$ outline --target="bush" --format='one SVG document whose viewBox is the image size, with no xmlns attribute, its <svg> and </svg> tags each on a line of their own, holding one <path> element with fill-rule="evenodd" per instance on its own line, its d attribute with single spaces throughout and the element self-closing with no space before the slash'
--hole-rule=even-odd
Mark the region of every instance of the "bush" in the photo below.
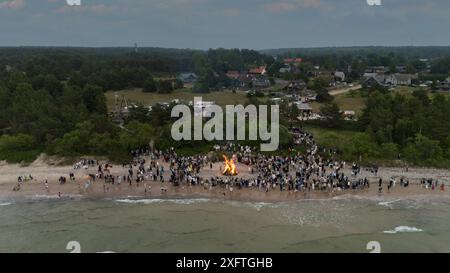
<svg viewBox="0 0 450 273">
<path fill-rule="evenodd" d="M 174 89 L 180 89 L 184 88 L 184 85 L 182 81 L 178 79 L 174 82 Z"/>
<path fill-rule="evenodd" d="M 324 105 L 320 108 L 321 114 L 326 120 L 325 124 L 329 126 L 331 128 L 341 128 L 343 119 L 339 108 L 337 104 L 335 103 L 328 103 Z"/>
<path fill-rule="evenodd" d="M 405 156 L 408 161 L 414 164 L 419 165 L 433 165 L 440 164 L 443 160 L 443 153 L 442 149 L 439 145 L 439 142 L 430 139 L 422 135 L 418 134 L 412 143 L 408 144 L 404 151 Z"/>
<path fill-rule="evenodd" d="M 40 148 L 38 148 L 35 140 L 32 136 L 24 134 L 19 134 L 14 136 L 5 135 L 0 138 L 0 160 L 5 160 L 9 163 L 31 162 L 35 160 L 40 153 L 42 152 Z"/>
<path fill-rule="evenodd" d="M 157 85 L 153 78 L 150 78 L 146 80 L 143 87 L 143 92 L 152 93 L 157 91 Z"/>
<path fill-rule="evenodd" d="M 194 84 L 193 88 L 193 92 L 196 93 L 209 93 L 210 90 L 208 86 L 207 85 L 207 84 L 200 82 L 198 82 Z"/>
<path fill-rule="evenodd" d="M 357 133 L 345 142 L 345 145 L 343 150 L 346 155 L 355 160 L 360 160 L 358 159 L 364 160 L 371 159 L 379 157 L 379 147 L 369 134 L 365 133 Z"/>
<path fill-rule="evenodd" d="M 380 154 L 383 159 L 392 160 L 396 159 L 399 153 L 399 150 L 398 146 L 394 143 L 384 143 L 386 144 L 382 144 L 380 148 Z"/>
<path fill-rule="evenodd" d="M 36 143 L 34 137 L 24 134 L 20 134 L 13 136 L 5 135 L 0 138 L 0 152 L 3 151 L 26 151 L 31 149 L 35 147 Z"/>
<path fill-rule="evenodd" d="M 162 93 L 164 94 L 171 93 L 173 90 L 173 85 L 172 81 L 168 80 L 161 80 L 157 82 L 157 87 L 158 93 Z"/>
<path fill-rule="evenodd" d="M 253 90 L 249 92 L 246 95 L 247 99 L 248 98 L 256 97 L 261 98 L 265 96 L 264 92 L 263 92 L 259 90 Z"/>
</svg>

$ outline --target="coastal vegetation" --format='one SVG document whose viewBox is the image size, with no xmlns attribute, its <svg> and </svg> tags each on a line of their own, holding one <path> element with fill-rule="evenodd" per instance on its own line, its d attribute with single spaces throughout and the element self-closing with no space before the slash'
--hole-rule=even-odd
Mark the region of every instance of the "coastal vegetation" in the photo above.
<svg viewBox="0 0 450 273">
<path fill-rule="evenodd" d="M 271 103 L 269 92 L 259 91 L 253 94 L 236 90 L 234 81 L 224 75 L 231 70 L 239 71 L 252 66 L 267 65 L 269 77 L 277 78 L 278 59 L 272 55 L 250 50 L 229 50 L 221 49 L 205 51 L 168 49 L 142 49 L 138 54 L 123 49 L 33 48 L 0 48 L 0 159 L 13 163 L 33 161 L 40 153 L 63 156 L 80 156 L 87 155 L 106 156 L 115 161 L 126 161 L 130 156 L 129 151 L 149 145 L 160 148 L 176 147 L 186 154 L 204 153 L 210 151 L 213 144 L 205 141 L 176 143 L 170 136 L 170 128 L 173 121 L 170 117 L 171 105 L 165 106 L 157 103 L 179 100 L 188 102 L 200 94 L 204 100 L 213 101 L 220 105 L 258 103 Z M 338 151 L 339 158 L 350 161 L 359 161 L 369 164 L 393 164 L 397 162 L 423 166 L 450 167 L 450 96 L 417 88 L 408 88 L 394 91 L 378 90 L 360 90 L 334 96 L 328 94 L 327 85 L 321 78 L 309 79 L 306 71 L 312 63 L 335 69 L 354 64 L 350 77 L 357 78 L 366 65 L 408 63 L 408 69 L 414 70 L 419 68 L 413 57 L 395 51 L 388 53 L 373 51 L 364 55 L 358 50 L 332 54 L 307 51 L 302 57 L 306 60 L 300 73 L 289 76 L 293 79 L 304 79 L 308 86 L 318 94 L 318 102 L 313 105 L 313 111 L 323 113 L 324 120 L 301 122 L 295 118 L 299 115 L 297 108 L 281 103 L 281 153 L 293 149 L 302 150 L 293 144 L 287 129 L 291 126 L 304 127 L 313 132 L 321 145 Z M 119 127 L 109 115 L 121 97 L 125 97 L 135 105 Z M 428 75 L 421 76 L 442 78 L 450 69 L 447 55 L 436 57 Z M 193 86 L 186 86 L 177 78 L 177 74 L 191 70 L 200 77 Z M 354 110 L 358 119 L 345 121 L 340 114 L 340 110 Z M 152 112 L 147 110 L 151 104 Z"/>
</svg>

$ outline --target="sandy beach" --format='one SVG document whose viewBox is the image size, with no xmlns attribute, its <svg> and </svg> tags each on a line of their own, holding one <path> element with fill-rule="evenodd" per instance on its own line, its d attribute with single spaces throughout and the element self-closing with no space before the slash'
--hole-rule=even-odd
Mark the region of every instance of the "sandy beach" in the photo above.
<svg viewBox="0 0 450 273">
<path fill-rule="evenodd" d="M 438 196 L 449 195 L 449 190 L 442 191 L 438 189 L 434 190 L 422 188 L 419 181 L 423 178 L 432 178 L 450 186 L 450 171 L 446 170 L 426 168 L 411 168 L 407 171 L 401 168 L 380 168 L 377 176 L 363 169 L 358 178 L 367 177 L 372 185 L 369 189 L 355 191 L 347 190 L 332 192 L 305 192 L 281 191 L 277 188 L 267 192 L 253 188 L 235 189 L 231 190 L 220 187 L 208 188 L 200 185 L 196 186 L 184 185 L 175 188 L 168 182 L 162 183 L 149 180 L 142 182 L 137 186 L 134 181 L 131 186 L 125 182 L 120 185 L 105 184 L 103 180 L 98 178 L 86 191 L 85 187 L 89 174 L 96 174 L 96 167 L 75 169 L 71 166 L 60 166 L 49 164 L 44 159 L 40 158 L 28 166 L 0 162 L 0 198 L 4 199 L 19 198 L 37 198 L 41 197 L 54 198 L 80 197 L 95 198 L 103 198 L 107 197 L 118 198 L 126 197 L 163 198 L 218 198 L 228 200 L 265 202 L 280 202 L 304 199 L 330 198 L 341 195 L 374 196 L 410 197 L 428 195 Z M 221 176 L 222 163 L 215 163 L 212 168 L 206 167 L 201 170 L 200 175 L 206 178 Z M 256 174 L 251 174 L 246 165 L 238 164 L 239 177 L 248 178 L 256 176 Z M 22 183 L 21 191 L 13 191 L 19 176 L 30 176 L 34 179 Z M 116 176 L 123 175 L 127 172 L 127 168 L 120 165 L 114 165 L 110 173 Z M 397 179 L 397 186 L 387 192 L 386 185 L 390 178 Z M 410 181 L 410 186 L 406 188 L 398 186 L 398 180 L 402 177 Z M 381 176 L 384 182 L 382 194 L 378 193 L 378 181 Z M 67 178 L 67 183 L 61 185 L 58 180 L 61 176 Z M 70 173 L 74 173 L 75 180 L 68 179 Z M 351 169 L 344 169 L 345 174 L 350 175 Z M 168 169 L 166 162 L 160 161 L 161 165 Z M 48 180 L 48 190 L 45 186 L 44 180 Z M 161 191 L 162 187 L 166 189 L 165 193 Z M 150 190 L 145 191 L 145 184 Z M 164 175 L 168 177 L 168 172 Z"/>
<path fill-rule="evenodd" d="M 383 252 L 449 252 L 448 214 L 450 210 L 448 188 L 443 191 L 421 188 L 420 181 L 423 177 L 437 179 L 449 185 L 449 172 L 445 170 L 410 168 L 408 172 L 399 168 L 379 168 L 379 175 L 383 176 L 383 193 L 378 193 L 378 177 L 364 170 L 358 177 L 367 176 L 371 183 L 369 189 L 353 191 L 347 190 L 332 193 L 280 191 L 278 187 L 267 192 L 254 188 L 235 189 L 231 192 L 219 186 L 206 190 L 202 185 L 173 187 L 167 182 L 141 182 L 138 188 L 135 183 L 105 184 L 103 179 L 96 180 L 88 191 L 84 191 L 86 175 L 97 172 L 97 167 L 73 170 L 73 166 L 59 166 L 39 160 L 26 167 L 0 163 L 0 208 L 2 219 L 0 230 L 0 252 L 68 252 L 65 245 L 72 240 L 80 242 L 85 253 L 105 252 L 212 252 L 321 252 L 325 251 L 367 253 L 366 242 L 375 241 L 382 243 Z M 200 176 L 220 175 L 221 162 L 201 170 Z M 12 191 L 17 184 L 17 176 L 33 175 L 33 181 L 22 182 L 21 191 Z M 110 174 L 119 175 L 126 174 L 129 168 L 114 164 Z M 251 176 L 246 165 L 238 164 L 239 177 Z M 65 186 L 58 183 L 59 176 L 68 177 L 73 171 L 76 181 L 67 180 Z M 406 188 L 400 186 L 398 182 L 402 175 L 412 183 Z M 387 187 L 390 177 L 397 178 L 397 185 L 388 192 Z M 144 183 L 151 187 L 151 192 L 144 193 Z M 45 189 L 44 179 L 49 181 L 49 191 Z M 161 187 L 167 188 L 167 192 L 161 194 Z M 347 166 L 346 174 L 352 172 Z"/>
</svg>

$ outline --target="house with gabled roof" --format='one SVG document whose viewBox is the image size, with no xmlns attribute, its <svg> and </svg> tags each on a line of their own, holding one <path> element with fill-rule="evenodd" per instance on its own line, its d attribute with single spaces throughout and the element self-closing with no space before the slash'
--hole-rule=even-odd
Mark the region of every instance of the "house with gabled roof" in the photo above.
<svg viewBox="0 0 450 273">
<path fill-rule="evenodd" d="M 385 77 L 385 81 L 387 84 L 394 85 L 411 85 L 413 81 L 413 80 L 418 79 L 418 75 L 416 73 L 415 75 L 411 74 L 406 74 L 397 73 L 386 76 Z"/>
<path fill-rule="evenodd" d="M 365 88 L 370 89 L 379 87 L 384 88 L 388 87 L 388 85 L 385 80 L 385 76 L 380 74 L 374 73 L 365 73 L 363 77 L 362 78 L 362 84 L 363 88 Z"/>
<path fill-rule="evenodd" d="M 259 66 L 251 69 L 249 70 L 249 74 L 256 75 L 264 75 L 268 72 L 266 70 L 267 66 L 265 65 L 261 66 Z"/>
<path fill-rule="evenodd" d="M 334 73 L 334 77 L 336 81 L 344 82 L 346 78 L 346 76 L 344 72 L 340 71 L 335 71 Z"/>
<path fill-rule="evenodd" d="M 447 92 L 450 91 L 450 77 L 449 77 L 444 81 L 443 81 L 438 85 L 438 89 L 441 91 Z"/>
<path fill-rule="evenodd" d="M 180 79 L 182 83 L 183 81 L 183 84 L 188 84 L 196 82 L 198 80 L 198 76 L 194 73 L 180 73 L 178 77 L 179 81 Z"/>
</svg>

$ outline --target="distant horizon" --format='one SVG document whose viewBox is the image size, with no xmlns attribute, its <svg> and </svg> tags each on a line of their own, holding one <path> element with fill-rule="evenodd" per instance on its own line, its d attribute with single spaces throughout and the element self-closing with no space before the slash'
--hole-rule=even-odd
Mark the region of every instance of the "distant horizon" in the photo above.
<svg viewBox="0 0 450 273">
<path fill-rule="evenodd" d="M 450 36 L 446 35 L 450 24 L 450 0 L 383 0 L 381 6 L 369 6 L 366 0 L 173 0 L 84 0 L 80 7 L 69 7 L 65 0 L 48 0 L 42 1 L 20 0 L 0 0 L 0 32 L 1 42 L 4 46 L 79 47 L 130 47 L 135 43 L 145 47 L 176 48 L 205 50 L 209 48 L 246 48 L 258 50 L 292 48 L 307 48 L 369 46 L 426 46 L 430 45 L 443 46 L 450 46 Z"/>
<path fill-rule="evenodd" d="M 245 49 L 259 51 L 281 50 L 302 49 L 334 49 L 357 48 L 423 48 L 432 47 L 441 48 L 450 47 L 450 43 L 449 45 L 353 45 L 331 46 L 308 46 L 290 47 L 268 48 L 261 48 L 239 47 L 220 47 L 198 48 L 193 48 L 157 46 L 141 46 L 138 44 L 138 49 L 165 49 L 206 51 L 210 49 L 224 49 L 228 50 L 235 49 Z M 0 45 L 0 49 L 3 48 L 87 48 L 85 49 L 95 48 L 99 49 L 104 48 L 112 49 L 117 48 L 135 48 L 134 45 L 100 46 L 95 46 L 68 45 Z"/>
</svg>

